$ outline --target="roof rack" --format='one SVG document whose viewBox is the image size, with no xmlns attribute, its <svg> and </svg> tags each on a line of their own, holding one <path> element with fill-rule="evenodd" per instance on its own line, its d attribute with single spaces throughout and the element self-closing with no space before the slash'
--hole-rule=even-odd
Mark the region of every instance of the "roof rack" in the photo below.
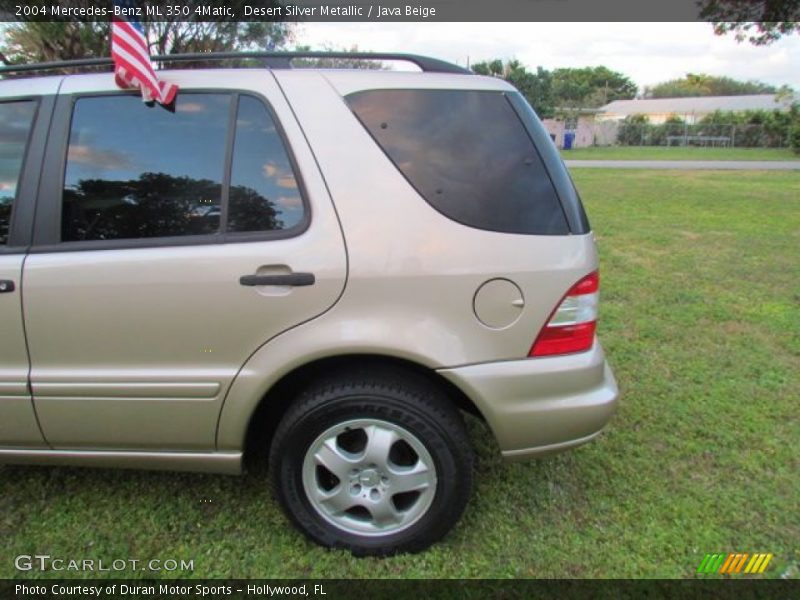
<svg viewBox="0 0 800 600">
<path fill-rule="evenodd" d="M 291 60 L 306 58 L 393 61 L 411 62 L 424 72 L 469 74 L 471 71 L 457 65 L 433 58 L 413 54 L 397 53 L 343 52 L 308 51 L 286 52 L 247 51 L 249 52 L 228 52 L 194 53 L 152 56 L 152 61 L 174 63 L 242 59 L 257 59 L 262 61 L 264 67 L 272 69 L 292 69 Z M 27 64 L 0 66 L 0 74 L 17 72 L 43 71 L 61 69 L 113 65 L 112 58 L 87 58 L 61 61 Z"/>
</svg>

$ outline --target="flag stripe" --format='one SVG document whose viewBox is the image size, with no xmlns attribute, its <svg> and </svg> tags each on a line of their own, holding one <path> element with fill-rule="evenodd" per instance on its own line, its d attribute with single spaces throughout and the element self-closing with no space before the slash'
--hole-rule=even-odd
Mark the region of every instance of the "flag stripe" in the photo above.
<svg viewBox="0 0 800 600">
<path fill-rule="evenodd" d="M 128 52 L 133 60 L 138 63 L 138 68 L 155 77 L 155 74 L 150 63 L 149 56 L 142 50 L 142 46 L 130 37 L 129 33 L 123 30 L 117 32 L 112 51 L 125 50 Z"/>
<path fill-rule="evenodd" d="M 120 29 L 114 43 L 114 48 L 124 47 L 133 55 L 137 57 L 141 63 L 141 67 L 151 72 L 153 71 L 148 54 L 142 48 L 141 43 L 134 38 L 132 38 L 128 32 Z"/>
<path fill-rule="evenodd" d="M 146 68 L 142 64 L 142 58 L 134 53 L 123 43 L 118 42 L 111 54 L 120 60 L 123 66 L 131 72 L 136 74 L 138 79 L 146 79 L 154 90 L 157 85 L 157 79 L 154 73 Z"/>
<path fill-rule="evenodd" d="M 118 66 L 125 68 L 128 72 L 129 76 L 133 78 L 137 81 L 146 85 L 150 92 L 157 93 L 157 80 L 154 74 L 142 65 L 141 61 L 142 59 L 135 54 L 131 53 L 126 46 L 118 41 L 112 52 L 112 56 L 115 60 Z"/>
<path fill-rule="evenodd" d="M 125 34 L 134 43 L 142 49 L 143 53 L 149 54 L 149 49 L 143 36 L 142 32 L 132 26 L 129 22 L 122 19 L 115 19 L 118 33 Z"/>
<path fill-rule="evenodd" d="M 148 101 L 155 100 L 162 104 L 169 104 L 173 101 L 178 90 L 177 85 L 159 80 L 150 59 L 149 48 L 141 24 L 135 19 L 112 17 L 111 22 L 111 52 L 115 65 L 115 80 L 118 86 L 127 89 L 138 88 L 142 95 L 143 100 Z M 134 6 L 133 0 L 114 0 L 115 5 L 128 9 Z"/>
<path fill-rule="evenodd" d="M 135 57 L 139 64 L 139 66 L 142 70 L 153 71 L 149 61 L 149 56 L 143 52 L 140 45 L 133 40 L 131 40 L 127 32 L 119 31 L 114 40 L 112 51 L 121 49 L 125 49 L 129 52 L 131 56 Z"/>
<path fill-rule="evenodd" d="M 118 60 L 118 64 L 128 72 L 128 76 L 122 79 L 130 82 L 131 86 L 141 88 L 143 95 L 145 92 L 153 98 L 158 95 L 157 83 L 147 74 L 142 72 L 124 58 L 124 53 L 118 53 L 114 55 Z"/>
</svg>

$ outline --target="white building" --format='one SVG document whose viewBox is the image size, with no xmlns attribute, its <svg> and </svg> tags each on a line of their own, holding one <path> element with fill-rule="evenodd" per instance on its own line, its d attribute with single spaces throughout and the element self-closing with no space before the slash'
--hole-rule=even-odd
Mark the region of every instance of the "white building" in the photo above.
<svg viewBox="0 0 800 600">
<path fill-rule="evenodd" d="M 760 94 L 758 95 L 692 97 L 624 100 L 614 101 L 600 108 L 595 116 L 598 121 L 619 121 L 631 115 L 648 115 L 650 123 L 657 124 L 663 123 L 671 116 L 679 117 L 689 124 L 695 123 L 708 114 L 715 111 L 738 112 L 749 110 L 788 110 L 795 97 L 777 100 L 774 94 Z"/>
</svg>

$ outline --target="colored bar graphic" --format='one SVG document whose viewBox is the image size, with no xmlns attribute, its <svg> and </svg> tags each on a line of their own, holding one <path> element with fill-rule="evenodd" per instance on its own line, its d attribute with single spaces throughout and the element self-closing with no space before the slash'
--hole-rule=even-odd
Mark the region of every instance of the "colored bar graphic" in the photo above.
<svg viewBox="0 0 800 600">
<path fill-rule="evenodd" d="M 766 555 L 762 554 L 760 554 L 752 570 L 753 573 L 757 573 L 760 568 L 762 563 L 766 557 Z"/>
<path fill-rule="evenodd" d="M 697 573 L 711 574 L 717 572 L 725 559 L 727 558 L 727 554 L 706 554 L 699 567 L 698 568 Z"/>
<path fill-rule="evenodd" d="M 722 567 L 718 572 L 723 573 L 729 572 L 729 570 L 738 558 L 738 554 L 731 553 L 727 555 L 726 559 Z"/>
<path fill-rule="evenodd" d="M 743 553 L 745 554 L 742 554 L 740 560 L 737 562 L 735 570 L 731 572 L 739 573 L 741 570 L 745 562 L 749 555 L 748 553 Z"/>
<path fill-rule="evenodd" d="M 717 572 L 720 568 L 724 560 L 726 559 L 727 555 L 723 554 L 718 554 L 720 555 L 715 555 L 715 559 L 711 565 L 709 566 L 708 573 L 712 573 Z"/>
<path fill-rule="evenodd" d="M 737 574 L 742 573 L 742 569 L 744 568 L 743 574 L 758 574 L 763 573 L 766 569 L 773 556 L 773 553 L 757 553 L 753 554 L 745 553 L 736 553 L 718 554 L 706 554 L 700 564 L 696 572 L 704 574 Z"/>
<path fill-rule="evenodd" d="M 753 555 L 746 567 L 744 573 L 748 574 L 752 572 L 754 567 L 761 556 L 761 554 L 756 553 L 758 554 L 753 554 Z"/>
<path fill-rule="evenodd" d="M 758 572 L 763 573 L 767 566 L 773 556 L 774 555 L 770 553 L 768 554 L 767 554 L 765 559 L 761 565 L 761 566 Z"/>
<path fill-rule="evenodd" d="M 705 555 L 698 568 L 696 572 L 699 573 L 706 573 L 706 567 L 710 560 L 712 555 L 710 554 L 705 554 Z"/>
</svg>

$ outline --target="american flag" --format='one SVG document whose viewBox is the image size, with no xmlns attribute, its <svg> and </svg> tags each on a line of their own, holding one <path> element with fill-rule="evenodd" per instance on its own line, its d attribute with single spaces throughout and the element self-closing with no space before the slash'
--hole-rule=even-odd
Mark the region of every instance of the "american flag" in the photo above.
<svg viewBox="0 0 800 600">
<path fill-rule="evenodd" d="M 115 79 L 118 86 L 125 89 L 139 88 L 145 102 L 156 101 L 163 105 L 172 104 L 178 90 L 178 86 L 158 79 L 150 60 L 148 45 L 142 24 L 133 16 L 124 16 L 135 14 L 135 0 L 114 0 L 115 7 L 119 7 L 112 16 L 111 39 L 111 52 L 115 67 Z"/>
</svg>

